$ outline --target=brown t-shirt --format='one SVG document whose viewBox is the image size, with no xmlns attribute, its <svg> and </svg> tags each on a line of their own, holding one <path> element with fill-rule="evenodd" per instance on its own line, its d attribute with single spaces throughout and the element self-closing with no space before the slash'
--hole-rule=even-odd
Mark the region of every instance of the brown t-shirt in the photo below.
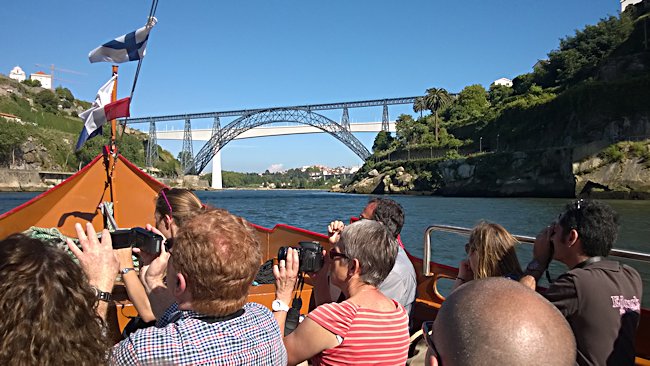
<svg viewBox="0 0 650 366">
<path fill-rule="evenodd" d="M 636 329 L 639 323 L 642 294 L 642 281 L 638 272 L 631 267 L 614 261 L 603 260 L 585 265 L 581 268 L 575 268 L 562 275 L 549 287 L 544 296 L 558 308 L 566 318 L 574 333 L 577 344 L 577 361 L 579 365 L 633 365 L 635 356 L 634 345 Z"/>
</svg>

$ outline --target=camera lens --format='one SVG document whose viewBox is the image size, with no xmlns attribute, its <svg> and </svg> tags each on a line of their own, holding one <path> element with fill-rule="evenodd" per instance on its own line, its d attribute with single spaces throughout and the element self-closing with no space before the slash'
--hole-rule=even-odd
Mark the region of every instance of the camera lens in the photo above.
<svg viewBox="0 0 650 366">
<path fill-rule="evenodd" d="M 286 260 L 288 251 L 288 247 L 280 247 L 278 251 L 278 256 L 277 254 L 278 261 L 285 260 Z"/>
</svg>

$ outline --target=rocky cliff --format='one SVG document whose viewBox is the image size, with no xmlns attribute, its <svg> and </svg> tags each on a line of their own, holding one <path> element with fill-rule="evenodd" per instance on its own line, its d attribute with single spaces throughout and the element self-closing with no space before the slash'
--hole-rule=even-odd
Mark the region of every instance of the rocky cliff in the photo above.
<svg viewBox="0 0 650 366">
<path fill-rule="evenodd" d="M 566 197 L 587 196 L 595 198 L 650 198 L 650 152 L 648 141 L 632 143 L 626 142 L 608 146 L 603 142 L 572 148 L 549 149 L 521 152 L 508 152 L 484 154 L 464 159 L 437 161 L 403 161 L 396 163 L 384 163 L 367 172 L 360 172 L 355 182 L 343 187 L 334 187 L 333 191 L 353 193 L 378 194 L 391 193 L 431 194 L 449 196 L 516 197 Z"/>
</svg>

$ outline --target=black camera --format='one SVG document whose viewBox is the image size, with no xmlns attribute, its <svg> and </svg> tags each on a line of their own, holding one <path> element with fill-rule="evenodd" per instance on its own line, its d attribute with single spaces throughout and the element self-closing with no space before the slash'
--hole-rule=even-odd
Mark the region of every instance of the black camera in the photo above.
<svg viewBox="0 0 650 366">
<path fill-rule="evenodd" d="M 299 247 L 292 247 L 298 251 L 299 259 L 299 271 L 304 272 L 317 272 L 323 267 L 324 259 L 322 252 L 324 248 L 317 242 L 299 241 Z M 280 247 L 278 254 L 278 261 L 282 260 L 286 260 L 289 247 Z"/>
<path fill-rule="evenodd" d="M 113 249 L 133 247 L 139 248 L 143 251 L 150 253 L 160 253 L 162 243 L 164 239 L 162 236 L 140 227 L 136 227 L 129 229 L 122 229 L 111 232 L 112 245 Z"/>
</svg>

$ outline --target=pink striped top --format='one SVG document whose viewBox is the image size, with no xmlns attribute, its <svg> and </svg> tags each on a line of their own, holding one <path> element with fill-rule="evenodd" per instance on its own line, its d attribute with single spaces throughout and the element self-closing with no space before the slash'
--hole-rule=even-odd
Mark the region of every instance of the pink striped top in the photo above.
<svg viewBox="0 0 650 366">
<path fill-rule="evenodd" d="M 364 308 L 347 301 L 322 305 L 308 314 L 309 318 L 329 331 L 344 339 L 338 346 L 324 351 L 312 359 L 313 365 L 348 365 L 352 364 L 375 365 L 405 365 L 407 358 L 409 343 L 408 317 L 403 306 L 393 300 L 395 307 L 394 311 L 385 312 Z"/>
</svg>

